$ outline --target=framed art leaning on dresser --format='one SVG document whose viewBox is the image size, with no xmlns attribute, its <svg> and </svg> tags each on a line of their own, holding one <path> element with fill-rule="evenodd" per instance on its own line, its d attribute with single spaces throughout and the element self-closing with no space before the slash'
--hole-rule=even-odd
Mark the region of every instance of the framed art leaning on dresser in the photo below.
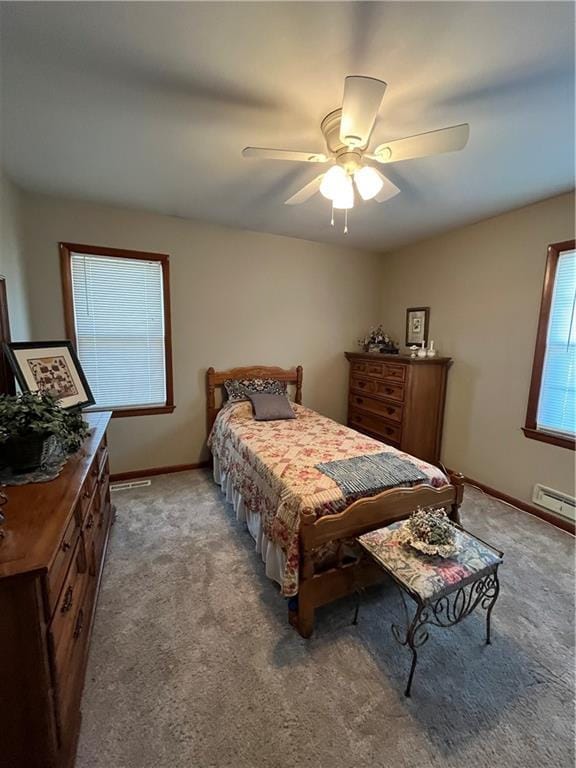
<svg viewBox="0 0 576 768">
<path fill-rule="evenodd" d="M 17 342 L 5 344 L 5 351 L 19 385 L 23 391 L 40 392 L 49 392 L 57 399 L 61 408 L 66 409 L 83 408 L 94 405 L 95 401 L 73 346 L 69 339 L 60 341 L 30 342 Z"/>
<path fill-rule="evenodd" d="M 441 357 L 420 359 L 402 355 L 388 355 L 377 353 L 351 353 L 345 353 L 350 365 L 348 408 L 348 426 L 419 458 L 434 464 L 440 462 L 444 408 L 448 371 L 452 362 L 451 358 Z"/>
</svg>

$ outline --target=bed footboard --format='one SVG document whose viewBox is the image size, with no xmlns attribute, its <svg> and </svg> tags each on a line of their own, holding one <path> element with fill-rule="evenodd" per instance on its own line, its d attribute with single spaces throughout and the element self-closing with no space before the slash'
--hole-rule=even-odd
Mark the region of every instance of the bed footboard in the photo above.
<svg viewBox="0 0 576 768">
<path fill-rule="evenodd" d="M 320 573 L 314 573 L 313 552 L 319 547 L 330 542 L 344 541 L 408 517 L 417 507 L 445 507 L 453 521 L 460 524 L 459 508 L 463 498 L 464 481 L 462 474 L 450 473 L 451 484 L 438 489 L 428 485 L 421 485 L 411 488 L 394 488 L 372 497 L 357 500 L 342 512 L 317 518 L 313 512 L 304 512 L 301 519 L 300 538 L 301 557 L 298 608 L 289 612 L 289 619 L 303 637 L 308 637 L 313 633 L 315 609 L 346 595 L 359 588 L 382 580 L 382 571 L 368 561 L 341 562 L 335 567 Z"/>
</svg>

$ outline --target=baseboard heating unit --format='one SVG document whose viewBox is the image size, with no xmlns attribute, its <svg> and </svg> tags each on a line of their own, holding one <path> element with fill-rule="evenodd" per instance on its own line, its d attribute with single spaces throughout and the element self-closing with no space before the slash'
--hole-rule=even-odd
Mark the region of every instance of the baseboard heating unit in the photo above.
<svg viewBox="0 0 576 768">
<path fill-rule="evenodd" d="M 569 520 L 576 521 L 576 502 L 574 497 L 556 490 L 547 487 L 537 483 L 534 487 L 532 499 L 535 504 Z"/>
<path fill-rule="evenodd" d="M 147 479 L 142 480 L 138 480 L 114 483 L 110 485 L 110 491 L 113 492 L 137 488 L 149 486 L 151 485 L 151 480 Z"/>
</svg>

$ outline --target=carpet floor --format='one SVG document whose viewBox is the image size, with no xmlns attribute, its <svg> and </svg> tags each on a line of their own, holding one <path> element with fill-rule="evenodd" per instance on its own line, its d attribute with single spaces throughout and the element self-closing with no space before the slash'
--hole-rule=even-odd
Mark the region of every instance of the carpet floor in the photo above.
<svg viewBox="0 0 576 768">
<path fill-rule="evenodd" d="M 390 622 L 401 615 L 401 604 L 395 588 L 381 585 L 366 592 L 357 626 L 352 626 L 353 599 L 345 599 L 318 611 L 315 635 L 306 642 L 287 623 L 286 606 L 275 585 L 267 579 L 248 532 L 236 519 L 206 470 L 154 478 L 151 487 L 114 493 L 117 510 L 93 635 L 83 705 L 83 718 L 77 768 L 355 768 L 361 766 L 404 768 L 567 768 L 574 765 L 574 539 L 555 528 L 467 487 L 462 517 L 465 527 L 506 552 L 500 572 L 502 590 L 493 614 L 493 645 L 485 647 L 483 614 L 474 614 L 453 630 L 435 630 L 420 654 L 411 700 L 402 696 L 411 656 L 391 638 Z"/>
</svg>

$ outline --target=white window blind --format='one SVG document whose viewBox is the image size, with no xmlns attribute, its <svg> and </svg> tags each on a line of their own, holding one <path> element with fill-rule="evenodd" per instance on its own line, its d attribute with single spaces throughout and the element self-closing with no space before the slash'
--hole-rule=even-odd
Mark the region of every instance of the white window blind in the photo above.
<svg viewBox="0 0 576 768">
<path fill-rule="evenodd" d="M 576 251 L 567 251 L 560 254 L 557 264 L 548 329 L 545 355 L 537 415 L 537 429 L 572 435 L 576 434 Z"/>
<path fill-rule="evenodd" d="M 95 398 L 97 408 L 113 408 L 166 405 L 165 345 L 162 266 L 160 261 L 71 253 L 71 264 L 73 300 L 78 355 Z"/>
</svg>

